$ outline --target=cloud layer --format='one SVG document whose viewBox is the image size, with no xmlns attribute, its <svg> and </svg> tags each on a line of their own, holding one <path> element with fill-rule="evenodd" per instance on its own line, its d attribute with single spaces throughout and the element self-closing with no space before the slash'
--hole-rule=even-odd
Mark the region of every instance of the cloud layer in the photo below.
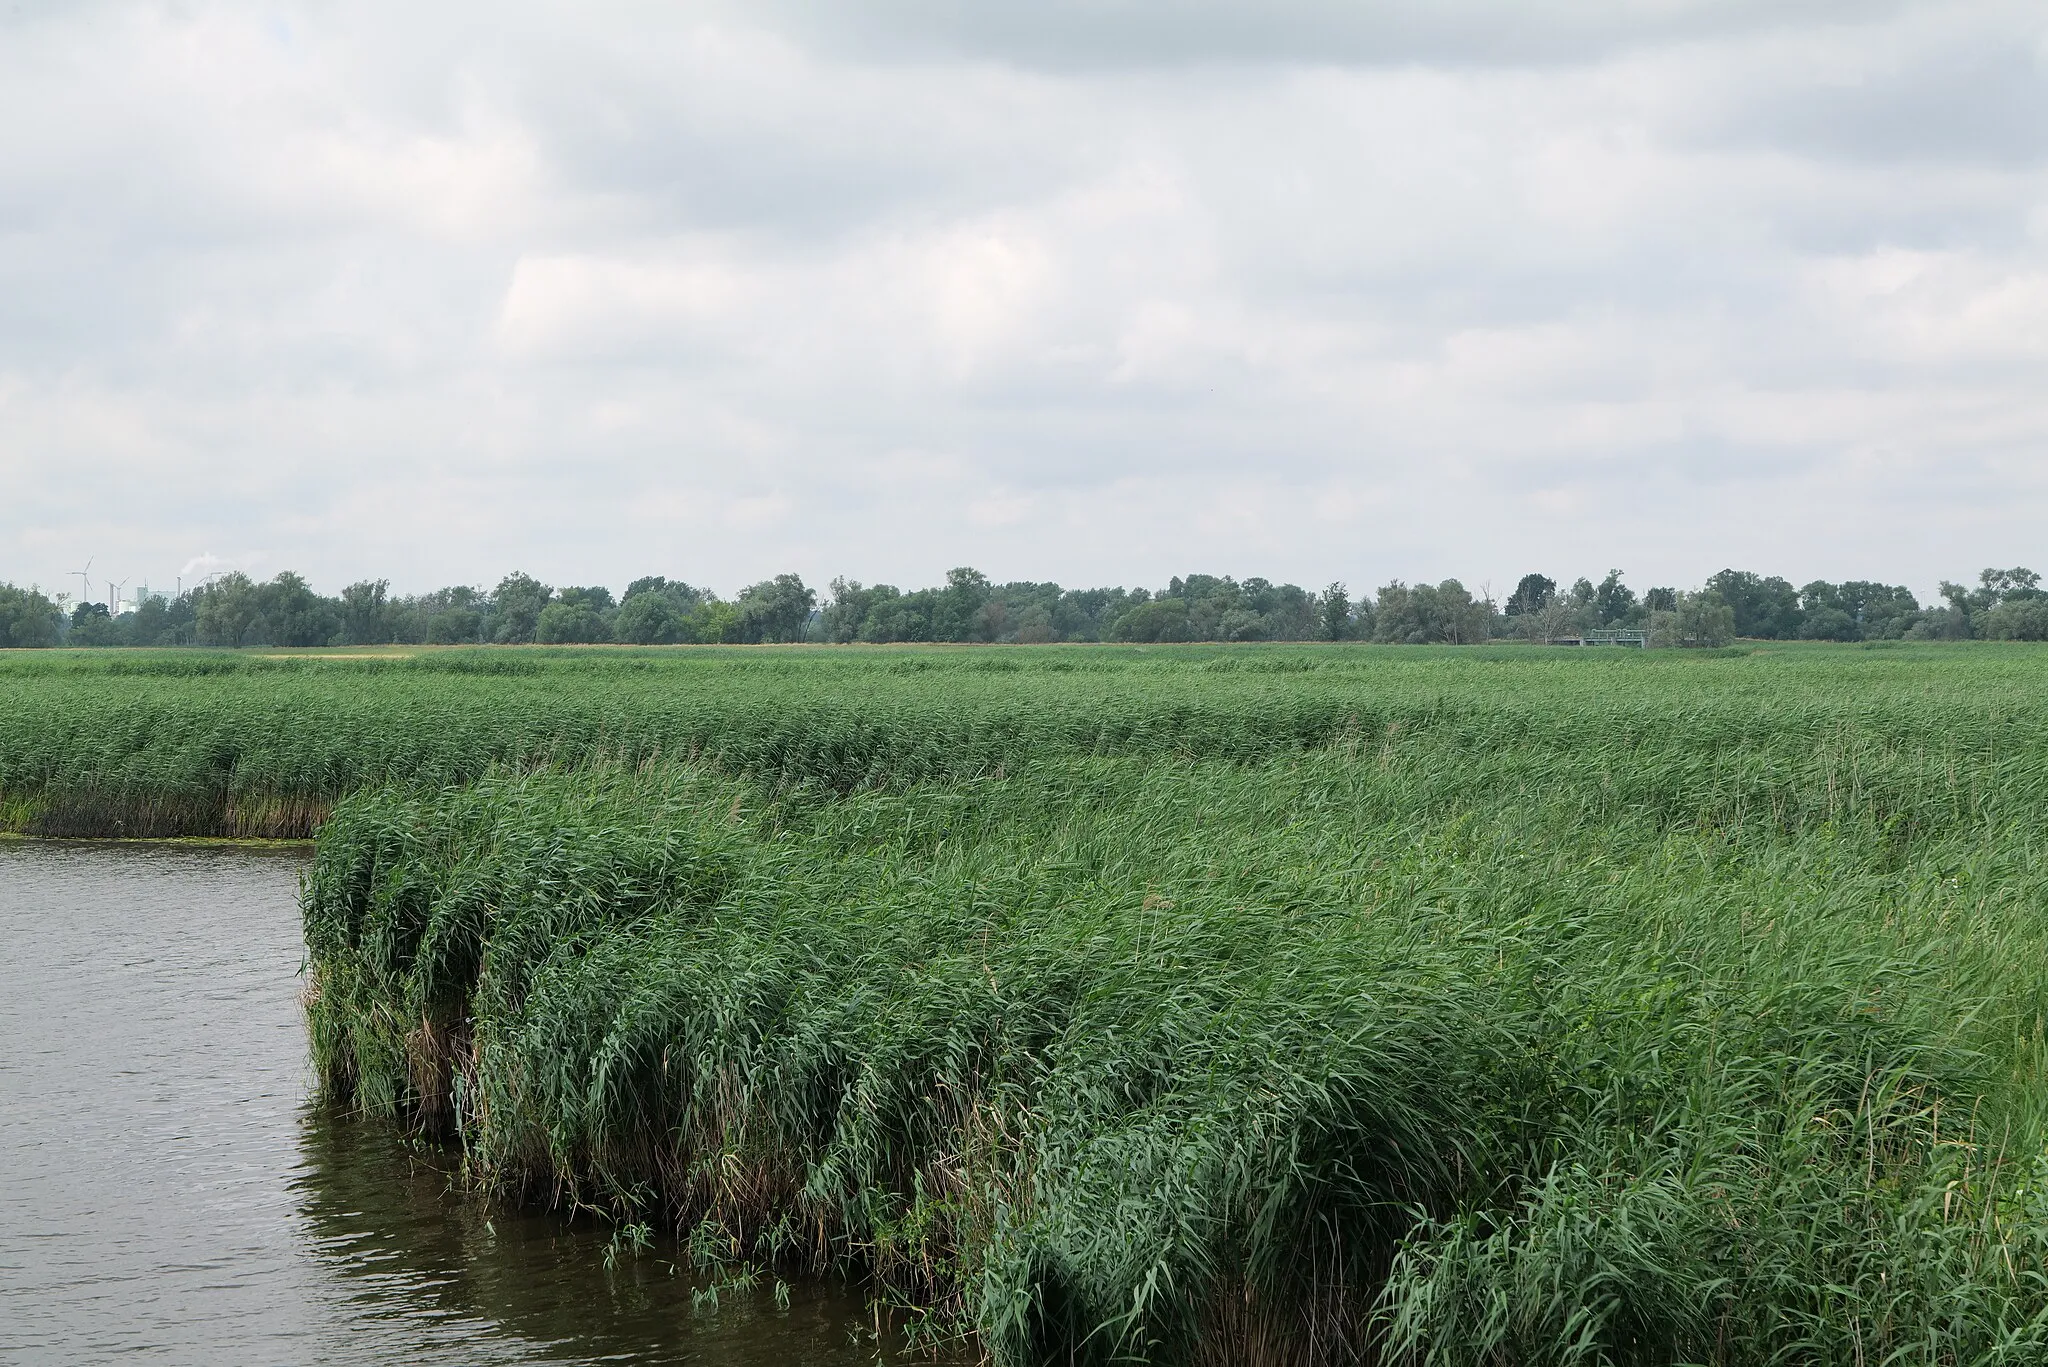
<svg viewBox="0 0 2048 1367">
<path fill-rule="evenodd" d="M 1396 575 L 1506 584 L 1526 570 L 1690 584 L 1728 563 L 1803 577 L 1903 579 L 1921 591 L 1986 564 L 2048 559 L 2048 15 L 2035 4 L 1695 3 L 1499 5 L 893 4 L 589 7 L 114 5 L 30 7 L 0 21 L 0 577 L 57 585 L 83 563 L 161 584 L 185 567 L 299 568 L 327 587 L 376 573 L 409 590 L 526 568 L 556 582 L 610 582 L 656 571 L 729 590 L 778 570 L 925 584 L 961 562 L 1007 577 L 1152 584 L 1192 568 L 1366 587 Z"/>
</svg>

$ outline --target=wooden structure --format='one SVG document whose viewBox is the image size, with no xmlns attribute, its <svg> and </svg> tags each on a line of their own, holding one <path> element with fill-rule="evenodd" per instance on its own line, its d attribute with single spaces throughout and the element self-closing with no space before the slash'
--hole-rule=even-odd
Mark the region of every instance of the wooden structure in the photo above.
<svg viewBox="0 0 2048 1367">
<path fill-rule="evenodd" d="M 1641 648 L 1647 647 L 1649 632 L 1643 629 L 1591 630 L 1580 635 L 1552 638 L 1550 644 L 1568 646 L 1607 646 Z"/>
</svg>

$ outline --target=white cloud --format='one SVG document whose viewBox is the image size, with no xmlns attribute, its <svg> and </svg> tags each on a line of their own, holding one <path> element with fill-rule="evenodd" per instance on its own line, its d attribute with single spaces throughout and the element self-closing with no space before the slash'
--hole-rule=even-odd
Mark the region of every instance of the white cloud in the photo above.
<svg viewBox="0 0 2048 1367">
<path fill-rule="evenodd" d="M 215 4 L 50 7 L 0 25 L 0 547 L 0 577 L 53 583 L 88 554 L 163 579 L 215 546 L 252 569 L 299 568 L 326 587 L 378 574 L 409 590 L 526 568 L 561 583 L 667 573 L 729 589 L 780 570 L 919 584 L 967 562 L 1000 577 L 1157 583 L 1194 568 L 1319 583 L 1629 571 L 1635 580 L 1690 583 L 1731 562 L 1795 577 L 1899 577 L 1922 589 L 1983 562 L 2036 561 L 2048 492 L 2048 23 L 2035 5 L 1694 2 L 1270 6 L 1117 4 L 520 8 Z"/>
</svg>

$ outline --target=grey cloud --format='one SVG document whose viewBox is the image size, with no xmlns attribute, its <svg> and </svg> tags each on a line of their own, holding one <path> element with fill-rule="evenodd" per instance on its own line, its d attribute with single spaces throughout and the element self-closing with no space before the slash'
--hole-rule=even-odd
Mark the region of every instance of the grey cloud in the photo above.
<svg viewBox="0 0 2048 1367">
<path fill-rule="evenodd" d="M 1401 0 L 1371 5 L 1332 0 L 1282 0 L 1251 6 L 1231 0 L 1046 0 L 1032 4 L 979 4 L 957 0 L 891 0 L 859 6 L 817 6 L 797 0 L 769 0 L 778 19 L 864 51 L 902 57 L 947 54 L 1061 69 L 1154 67 L 1209 63 L 1540 64 L 1583 62 L 1651 44 L 1700 40 L 1739 31 L 1829 21 L 1868 20 L 1904 6 L 1853 0 L 1538 0 L 1506 5 L 1490 0 Z"/>
<path fill-rule="evenodd" d="M 1704 107 L 1697 137 L 1790 153 L 1888 163 L 2039 166 L 2048 155 L 2048 20 L 2037 12 L 2031 25 L 1981 22 L 1990 16 L 1964 8 L 1895 29 L 1895 40 L 1854 60 L 1814 48 L 1804 66 L 1772 72 L 1768 81 L 1741 80 L 1725 93 L 1722 108 Z"/>
<path fill-rule="evenodd" d="M 917 583 L 969 562 L 998 575 L 1145 582 L 1194 565 L 1322 583 L 1629 565 L 1645 581 L 1689 583 L 1733 560 L 1792 575 L 1934 578 L 1982 559 L 2026 560 L 2042 514 L 2048 252 L 2029 69 L 2040 23 L 2023 7 L 1672 3 L 1653 5 L 1276 7 L 958 6 L 541 10 L 350 6 L 43 9 L 0 41 L 0 434 L 2 578 L 57 578 L 86 553 L 163 578 L 200 553 L 303 569 L 328 586 L 376 572 L 412 589 L 525 567 L 553 580 L 622 582 L 652 569 L 729 587 L 780 569 Z"/>
</svg>

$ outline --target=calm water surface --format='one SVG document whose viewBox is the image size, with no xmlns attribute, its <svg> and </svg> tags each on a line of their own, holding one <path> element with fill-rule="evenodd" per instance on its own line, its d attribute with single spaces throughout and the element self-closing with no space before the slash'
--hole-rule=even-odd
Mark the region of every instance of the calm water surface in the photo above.
<svg viewBox="0 0 2048 1367">
<path fill-rule="evenodd" d="M 797 1287 L 785 1312 L 764 1295 L 695 1314 L 689 1281 L 660 1256 L 604 1268 L 604 1235 L 553 1219 L 488 1211 L 451 1193 L 445 1172 L 377 1126 L 335 1119 L 309 1104 L 310 1077 L 299 1005 L 298 855 L 170 847 L 0 843 L 0 1363 L 697 1363 L 733 1367 L 841 1367 L 877 1361 L 875 1345 L 857 1343 L 859 1303 L 831 1288 Z"/>
</svg>

